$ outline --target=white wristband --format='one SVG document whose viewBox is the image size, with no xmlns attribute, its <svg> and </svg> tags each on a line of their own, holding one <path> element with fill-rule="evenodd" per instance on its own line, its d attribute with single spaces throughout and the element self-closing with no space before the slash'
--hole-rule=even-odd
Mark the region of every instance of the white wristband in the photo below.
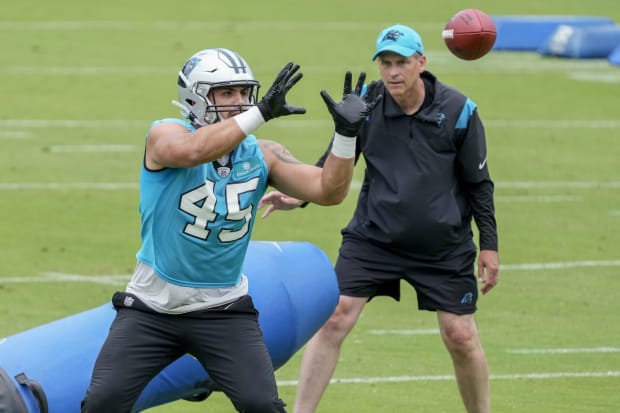
<svg viewBox="0 0 620 413">
<path fill-rule="evenodd" d="M 251 134 L 260 126 L 265 123 L 265 121 L 258 107 L 254 106 L 248 110 L 233 117 L 246 136 Z"/>
<path fill-rule="evenodd" d="M 347 137 L 339 134 L 335 131 L 334 136 L 332 143 L 331 153 L 338 157 L 343 158 L 351 158 L 355 156 L 356 144 L 357 137 Z"/>
</svg>

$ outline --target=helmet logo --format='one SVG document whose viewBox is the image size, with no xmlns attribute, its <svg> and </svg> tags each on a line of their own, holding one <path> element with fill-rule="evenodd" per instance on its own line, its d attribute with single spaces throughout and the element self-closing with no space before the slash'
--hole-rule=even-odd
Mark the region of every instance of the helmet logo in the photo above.
<svg viewBox="0 0 620 413">
<path fill-rule="evenodd" d="M 191 72 L 197 65 L 201 60 L 200 57 L 196 56 L 187 61 L 182 70 L 182 72 L 187 78 Z"/>
<path fill-rule="evenodd" d="M 218 57 L 228 66 L 235 71 L 236 74 L 243 73 L 247 73 L 247 65 L 243 59 L 236 53 L 229 50 L 223 49 L 218 49 Z"/>
</svg>

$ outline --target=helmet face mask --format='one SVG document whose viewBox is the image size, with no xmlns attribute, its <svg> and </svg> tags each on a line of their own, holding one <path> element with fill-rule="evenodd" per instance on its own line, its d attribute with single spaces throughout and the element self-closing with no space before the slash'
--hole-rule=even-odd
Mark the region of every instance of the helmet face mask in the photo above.
<svg viewBox="0 0 620 413">
<path fill-rule="evenodd" d="M 208 49 L 198 52 L 188 59 L 179 74 L 177 82 L 178 86 L 179 102 L 172 102 L 181 109 L 181 114 L 195 123 L 202 126 L 223 120 L 219 113 L 244 111 L 256 104 L 260 83 L 256 81 L 248 64 L 239 54 L 227 49 L 220 48 L 216 49 Z M 235 87 L 244 86 L 250 88 L 248 105 L 219 105 L 210 98 L 211 89 L 222 87 Z"/>
</svg>

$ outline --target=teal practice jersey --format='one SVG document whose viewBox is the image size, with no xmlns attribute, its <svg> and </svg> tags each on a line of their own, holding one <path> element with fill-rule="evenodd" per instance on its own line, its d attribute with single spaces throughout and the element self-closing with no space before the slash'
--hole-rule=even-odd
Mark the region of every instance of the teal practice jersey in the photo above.
<svg viewBox="0 0 620 413">
<path fill-rule="evenodd" d="M 153 267 L 158 276 L 173 284 L 198 288 L 220 288 L 235 286 L 240 279 L 243 264 L 259 202 L 267 189 L 268 171 L 264 158 L 255 136 L 249 135 L 232 153 L 227 165 L 210 162 L 191 168 L 168 168 L 157 171 L 147 170 L 143 162 L 140 180 L 140 202 L 142 247 L 136 255 L 137 259 Z M 165 119 L 155 122 L 153 126 L 161 122 L 180 122 L 191 131 L 196 130 L 189 122 L 178 119 Z"/>
</svg>

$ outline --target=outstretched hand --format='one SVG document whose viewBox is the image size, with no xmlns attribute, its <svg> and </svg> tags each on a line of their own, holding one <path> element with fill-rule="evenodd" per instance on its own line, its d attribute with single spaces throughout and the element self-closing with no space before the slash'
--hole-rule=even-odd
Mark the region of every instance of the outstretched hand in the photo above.
<svg viewBox="0 0 620 413">
<path fill-rule="evenodd" d="M 355 137 L 359 132 L 367 116 L 378 103 L 382 99 L 382 95 L 378 95 L 372 102 L 367 102 L 361 95 L 366 75 L 365 71 L 360 73 L 355 89 L 352 92 L 352 72 L 346 71 L 343 92 L 343 97 L 341 102 L 336 103 L 326 91 L 323 89 L 320 93 L 334 121 L 336 133 L 348 137 Z"/>
<path fill-rule="evenodd" d="M 267 207 L 261 216 L 261 218 L 266 218 L 272 212 L 276 210 L 290 210 L 298 207 L 302 205 L 303 201 L 286 195 L 278 191 L 273 191 L 264 195 L 260 201 L 258 207 L 259 209 L 267 205 Z"/>
<path fill-rule="evenodd" d="M 303 107 L 289 105 L 286 101 L 286 95 L 291 88 L 303 77 L 302 73 L 296 73 L 301 66 L 290 61 L 280 72 L 267 92 L 257 105 L 265 121 L 282 116 L 294 114 L 305 114 L 307 110 Z"/>
</svg>

